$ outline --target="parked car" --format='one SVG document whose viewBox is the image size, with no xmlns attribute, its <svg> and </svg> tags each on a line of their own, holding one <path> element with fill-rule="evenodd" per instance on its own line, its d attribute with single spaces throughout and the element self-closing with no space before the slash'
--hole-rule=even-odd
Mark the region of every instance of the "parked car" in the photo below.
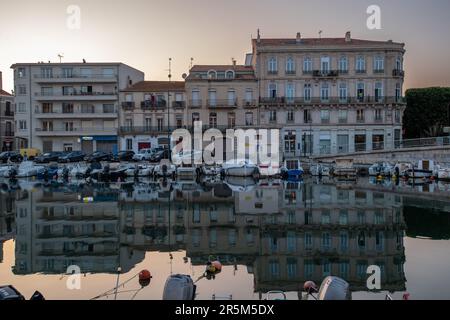
<svg viewBox="0 0 450 320">
<path fill-rule="evenodd" d="M 134 151 L 119 151 L 117 155 L 114 155 L 113 160 L 116 161 L 132 161 L 135 154 Z"/>
<path fill-rule="evenodd" d="M 58 161 L 60 157 L 64 156 L 67 153 L 61 152 L 47 152 L 49 153 L 45 153 L 36 157 L 34 161 L 37 163 L 45 163 L 54 162 Z"/>
<path fill-rule="evenodd" d="M 85 158 L 86 161 L 89 162 L 110 161 L 112 161 L 112 159 L 113 157 L 111 153 L 107 153 L 102 151 L 97 151 L 93 153 Z"/>
<path fill-rule="evenodd" d="M 135 154 L 134 153 L 133 160 L 138 161 L 142 161 L 149 160 L 153 153 L 152 149 L 147 148 L 137 151 L 139 152 Z"/>
<path fill-rule="evenodd" d="M 168 149 L 165 149 L 158 151 L 152 154 L 150 158 L 150 162 L 159 162 L 164 159 L 169 159 L 169 151 Z"/>
<path fill-rule="evenodd" d="M 5 163 L 9 162 L 7 161 L 9 160 L 13 162 L 22 162 L 23 158 L 21 154 L 19 152 L 9 151 L 5 151 L 7 152 L 2 152 L 0 155 L 0 162 Z"/>
<path fill-rule="evenodd" d="M 84 152 L 80 151 L 73 151 L 59 157 L 58 162 L 65 163 L 76 162 L 83 161 L 86 155 Z"/>
</svg>

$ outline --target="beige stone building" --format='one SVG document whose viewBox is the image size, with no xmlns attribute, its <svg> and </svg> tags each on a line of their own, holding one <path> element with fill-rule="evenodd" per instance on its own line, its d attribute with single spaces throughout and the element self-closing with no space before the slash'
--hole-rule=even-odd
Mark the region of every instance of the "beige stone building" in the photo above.
<svg viewBox="0 0 450 320">
<path fill-rule="evenodd" d="M 402 97 L 404 73 L 403 68 L 404 44 L 391 41 L 376 41 L 352 39 L 349 31 L 343 38 L 302 38 L 299 32 L 295 38 L 279 39 L 262 38 L 258 32 L 258 37 L 252 41 L 252 62 L 258 82 L 260 118 L 261 125 L 269 125 L 281 129 L 283 151 L 285 156 L 305 156 L 323 154 L 332 154 L 388 148 L 400 143 L 402 135 L 402 117 L 405 106 Z"/>
<path fill-rule="evenodd" d="M 14 144 L 14 96 L 7 92 L 3 90 L 2 83 L 2 72 L 0 72 L 0 151 L 11 151 L 15 149 Z"/>
<path fill-rule="evenodd" d="M 181 128 L 186 126 L 186 108 L 185 83 L 181 81 L 141 81 L 121 91 L 120 96 L 121 105 L 119 111 L 119 145 L 122 150 L 132 150 L 136 152 L 144 148 L 149 148 L 168 144 L 168 133 L 177 128 Z"/>
</svg>

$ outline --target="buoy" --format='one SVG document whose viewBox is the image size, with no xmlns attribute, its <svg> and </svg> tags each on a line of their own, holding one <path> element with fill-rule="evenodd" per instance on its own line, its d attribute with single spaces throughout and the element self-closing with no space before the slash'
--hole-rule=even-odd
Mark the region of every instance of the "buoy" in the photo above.
<svg viewBox="0 0 450 320">
<path fill-rule="evenodd" d="M 150 271 L 149 271 L 145 269 L 141 271 L 140 270 L 139 277 L 139 284 L 143 287 L 149 285 L 152 277 Z"/>
<path fill-rule="evenodd" d="M 208 262 L 206 268 L 206 272 L 209 273 L 215 274 L 221 272 L 222 268 L 222 264 L 218 261 L 214 261 L 212 262 Z"/>
<path fill-rule="evenodd" d="M 316 284 L 312 281 L 308 281 L 304 283 L 304 290 L 309 294 L 313 293 L 314 292 L 318 292 L 318 288 Z"/>
</svg>

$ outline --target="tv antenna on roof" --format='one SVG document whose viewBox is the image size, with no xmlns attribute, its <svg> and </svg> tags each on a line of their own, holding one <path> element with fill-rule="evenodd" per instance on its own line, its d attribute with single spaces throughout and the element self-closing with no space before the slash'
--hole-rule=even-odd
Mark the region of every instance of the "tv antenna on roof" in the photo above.
<svg viewBox="0 0 450 320">
<path fill-rule="evenodd" d="M 59 60 L 60 64 L 62 62 L 62 58 L 64 58 L 64 55 L 61 53 L 56 56 L 58 56 L 60 61 Z"/>
<path fill-rule="evenodd" d="M 193 67 L 193 63 L 194 59 L 192 56 L 190 59 L 190 65 L 189 69 L 191 69 Z"/>
</svg>

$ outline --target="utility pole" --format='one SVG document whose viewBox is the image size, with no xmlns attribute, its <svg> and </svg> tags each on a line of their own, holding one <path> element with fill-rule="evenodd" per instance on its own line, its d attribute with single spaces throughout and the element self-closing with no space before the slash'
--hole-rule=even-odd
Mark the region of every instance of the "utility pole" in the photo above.
<svg viewBox="0 0 450 320">
<path fill-rule="evenodd" d="M 171 62 L 172 58 L 169 57 L 168 81 L 169 81 L 168 91 L 167 108 L 167 123 L 168 129 L 167 127 L 168 141 L 168 152 L 169 160 L 171 160 L 171 153 L 170 149 L 171 145 L 170 136 L 170 86 L 172 74 L 171 73 Z"/>
</svg>

